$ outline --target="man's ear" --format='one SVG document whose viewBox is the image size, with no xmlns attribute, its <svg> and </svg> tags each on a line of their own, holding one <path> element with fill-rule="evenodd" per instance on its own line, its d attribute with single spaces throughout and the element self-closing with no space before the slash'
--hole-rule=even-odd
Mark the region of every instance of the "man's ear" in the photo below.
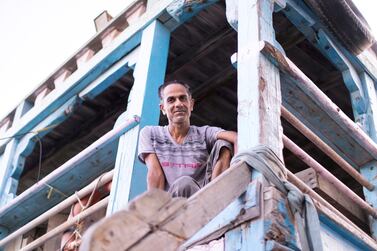
<svg viewBox="0 0 377 251">
<path fill-rule="evenodd" d="M 159 107 L 160 105 L 160 109 L 163 115 L 166 115 L 166 113 L 165 113 L 163 104 L 160 103 Z"/>
<path fill-rule="evenodd" d="M 194 103 L 195 105 L 195 100 L 193 99 L 191 99 L 191 111 L 193 111 Z"/>
</svg>

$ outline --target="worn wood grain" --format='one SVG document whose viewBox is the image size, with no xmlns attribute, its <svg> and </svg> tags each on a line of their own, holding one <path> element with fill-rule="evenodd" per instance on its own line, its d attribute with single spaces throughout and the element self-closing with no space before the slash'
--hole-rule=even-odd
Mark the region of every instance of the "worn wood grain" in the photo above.
<svg viewBox="0 0 377 251">
<path fill-rule="evenodd" d="M 205 187 L 188 199 L 172 199 L 168 193 L 158 190 L 151 190 L 135 198 L 126 209 L 119 212 L 99 222 L 89 230 L 84 236 L 83 241 L 84 245 L 79 249 L 83 251 L 89 250 L 93 251 L 102 250 L 127 250 L 129 247 L 132 250 L 147 250 L 152 247 L 157 250 L 176 250 L 183 242 L 189 238 L 206 224 L 233 201 L 244 192 L 251 179 L 251 173 L 248 167 L 245 163 L 241 162 L 234 165 Z M 132 231 L 134 234 L 127 234 Z"/>
<path fill-rule="evenodd" d="M 350 218 L 357 223 L 357 225 L 366 230 L 367 222 L 366 216 L 362 209 L 355 203 L 352 203 L 347 196 L 346 196 L 321 175 L 312 168 L 307 169 L 302 171 L 294 174 L 299 178 L 315 191 L 328 201 L 332 202 L 335 207 L 346 216 Z"/>
<path fill-rule="evenodd" d="M 240 163 L 229 169 L 216 179 L 197 193 L 192 196 L 183 207 L 168 219 L 166 224 L 160 227 L 164 230 L 173 233 L 182 238 L 187 239 L 206 224 L 231 202 L 244 192 L 251 179 L 250 176 L 250 171 L 245 163 Z"/>
</svg>

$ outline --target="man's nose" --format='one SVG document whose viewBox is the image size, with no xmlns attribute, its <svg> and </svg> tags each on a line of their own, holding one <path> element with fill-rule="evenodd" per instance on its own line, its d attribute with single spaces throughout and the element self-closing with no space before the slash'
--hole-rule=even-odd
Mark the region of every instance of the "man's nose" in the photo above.
<svg viewBox="0 0 377 251">
<path fill-rule="evenodd" d="M 182 106 L 183 104 L 184 103 L 180 100 L 178 98 L 175 102 L 175 106 Z"/>
</svg>

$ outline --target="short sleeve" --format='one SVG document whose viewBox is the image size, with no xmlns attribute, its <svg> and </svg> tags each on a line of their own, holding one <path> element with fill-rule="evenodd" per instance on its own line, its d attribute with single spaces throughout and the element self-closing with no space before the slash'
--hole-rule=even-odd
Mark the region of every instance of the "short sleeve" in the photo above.
<svg viewBox="0 0 377 251">
<path fill-rule="evenodd" d="M 210 146 L 212 147 L 215 143 L 216 142 L 218 133 L 224 131 L 224 129 L 217 127 L 213 127 L 209 126 L 207 127 L 206 127 L 205 131 L 206 143 Z"/>
<path fill-rule="evenodd" d="M 145 164 L 145 160 L 144 158 L 146 153 L 155 153 L 155 152 L 152 141 L 152 129 L 150 126 L 146 126 L 141 130 L 139 135 L 138 150 L 138 157 L 141 162 Z"/>
</svg>

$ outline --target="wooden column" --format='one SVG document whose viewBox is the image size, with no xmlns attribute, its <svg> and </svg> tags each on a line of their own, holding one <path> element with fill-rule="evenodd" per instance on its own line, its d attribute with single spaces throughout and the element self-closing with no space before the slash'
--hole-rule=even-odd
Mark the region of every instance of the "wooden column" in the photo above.
<svg viewBox="0 0 377 251">
<path fill-rule="evenodd" d="M 282 130 L 280 118 L 281 94 L 280 85 L 279 70 L 266 59 L 260 52 L 260 41 L 266 41 L 275 44 L 275 36 L 272 21 L 272 16 L 275 0 L 239 0 L 236 7 L 232 6 L 231 1 L 227 1 L 227 13 L 238 13 L 238 19 L 233 18 L 237 15 L 228 15 L 228 20 L 234 27 L 238 27 L 238 56 L 237 60 L 238 78 L 238 136 L 239 150 L 242 151 L 261 144 L 268 145 L 282 160 Z M 296 247 L 295 231 L 285 203 L 285 199 L 282 195 L 276 196 L 266 196 L 266 194 L 280 194 L 275 188 L 271 188 L 262 175 L 254 170 L 252 176 L 253 180 L 260 180 L 263 185 L 262 198 L 263 203 L 261 216 L 257 219 L 243 224 L 225 235 L 225 250 L 265 250 L 267 240 L 280 242 L 283 240 L 291 245 Z M 279 222 L 278 217 L 284 218 L 285 222 L 278 228 Z M 278 233 L 281 226 L 283 231 Z"/>
<path fill-rule="evenodd" d="M 373 141 L 377 142 L 377 130 L 376 132 L 377 124 L 377 96 L 376 91 L 375 84 L 368 74 L 362 72 L 361 78 L 366 98 L 366 113 L 362 114 L 358 113 L 357 107 L 353 107 L 356 121 L 361 117 L 365 118 L 365 123 L 359 124 L 362 128 L 373 140 Z M 376 187 L 372 192 L 365 188 L 363 188 L 365 199 L 369 204 L 375 208 L 377 208 L 377 195 L 376 191 L 377 183 L 377 160 L 362 166 L 360 169 L 361 174 L 370 182 Z M 369 223 L 372 236 L 377 241 L 377 220 L 371 216 L 369 216 Z"/>
<path fill-rule="evenodd" d="M 13 167 L 12 164 L 15 157 L 14 154 L 15 153 L 18 142 L 18 140 L 14 139 L 12 139 L 6 146 L 5 150 L 1 158 L 0 167 L 0 206 L 1 206 L 5 205 L 8 201 L 8 193 L 5 192 L 5 187 L 9 178 L 11 172 Z"/>
<path fill-rule="evenodd" d="M 140 124 L 128 132 L 120 138 L 115 166 L 114 175 L 107 215 L 111 214 L 123 208 L 128 202 L 132 198 L 146 190 L 146 179 L 147 169 L 137 158 L 137 145 L 139 130 L 146 125 L 157 125 L 159 121 L 159 108 L 158 87 L 164 80 L 168 54 L 170 33 L 159 21 L 155 20 L 150 25 L 145 28 L 142 35 L 140 53 L 136 65 L 134 73 L 135 81 L 130 94 L 128 104 L 127 111 L 118 119 L 117 123 L 138 114 L 141 118 Z"/>
</svg>

